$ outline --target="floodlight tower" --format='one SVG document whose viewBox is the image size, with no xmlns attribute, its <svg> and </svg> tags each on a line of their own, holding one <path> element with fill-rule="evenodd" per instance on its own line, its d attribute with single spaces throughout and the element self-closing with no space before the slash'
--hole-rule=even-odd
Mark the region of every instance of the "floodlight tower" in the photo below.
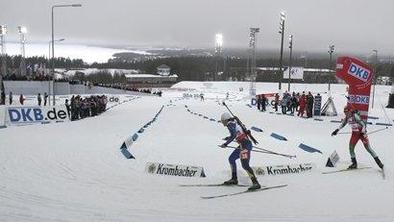
<svg viewBox="0 0 394 222">
<path fill-rule="evenodd" d="M 255 83 L 257 74 L 256 73 L 256 35 L 259 31 L 260 33 L 260 28 L 250 28 L 249 43 L 249 58 L 251 58 L 251 60 L 249 64 L 250 66 L 250 92 L 249 90 L 250 96 L 255 96 L 256 94 Z"/>
<path fill-rule="evenodd" d="M 290 51 L 289 58 L 289 65 L 288 72 L 289 70 L 288 81 L 288 92 L 290 93 L 291 76 L 292 62 L 292 58 L 293 42 L 293 35 L 289 35 L 289 47 Z"/>
<path fill-rule="evenodd" d="M 335 47 L 335 45 L 329 45 L 329 51 L 328 49 L 329 57 L 329 71 L 333 68 L 332 63 L 332 55 L 334 51 Z M 330 91 L 330 86 L 331 80 L 329 79 L 328 87 L 328 91 Z"/>
<path fill-rule="evenodd" d="M 7 73 L 6 74 L 7 69 L 6 64 L 6 57 L 5 40 L 5 36 L 7 33 L 7 26 L 5 25 L 0 25 L 0 35 L 1 53 L 1 61 L 0 80 L 0 93 L 4 92 L 3 78 Z M 0 104 L 5 103 L 5 101 L 1 101 L 1 98 L 0 100 Z"/>
<path fill-rule="evenodd" d="M 215 64 L 216 62 L 215 68 L 215 72 L 214 79 L 215 81 L 219 74 L 219 61 L 222 56 L 223 48 L 223 35 L 219 33 L 215 35 Z"/>
<path fill-rule="evenodd" d="M 26 74 L 25 56 L 25 44 L 26 40 L 25 35 L 27 32 L 27 28 L 23 26 L 18 26 L 18 33 L 20 37 L 21 51 L 21 57 L 20 68 L 20 72 L 21 76 L 25 76 Z"/>
<path fill-rule="evenodd" d="M 284 40 L 285 26 L 286 14 L 283 10 L 280 14 L 280 21 L 279 34 L 281 34 L 281 38 L 280 55 L 280 72 L 278 76 L 279 81 L 279 85 L 278 87 L 280 91 L 281 89 L 281 83 L 283 76 L 283 46 Z"/>
</svg>

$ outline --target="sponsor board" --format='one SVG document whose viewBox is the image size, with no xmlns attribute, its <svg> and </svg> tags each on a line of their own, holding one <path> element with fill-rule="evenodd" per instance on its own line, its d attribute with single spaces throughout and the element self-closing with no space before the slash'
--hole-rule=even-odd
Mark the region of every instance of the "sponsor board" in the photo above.
<svg viewBox="0 0 394 222">
<path fill-rule="evenodd" d="M 334 151 L 330 156 L 327 161 L 326 166 L 327 167 L 335 167 L 335 166 L 339 160 L 340 158 L 336 151 L 334 149 Z"/>
<path fill-rule="evenodd" d="M 159 175 L 170 176 L 192 177 L 205 177 L 205 175 L 204 171 L 202 167 L 190 166 L 182 165 L 170 164 L 160 163 L 156 163 L 148 162 L 146 165 L 145 171 L 149 174 Z"/>
<path fill-rule="evenodd" d="M 58 106 L 50 106 L 46 107 L 34 106 L 10 106 L 6 107 L 5 113 L 6 117 L 5 121 L 7 125 L 22 125 L 42 123 L 57 122 L 62 122 L 70 120 L 67 113 L 66 105 L 60 105 Z"/>
<path fill-rule="evenodd" d="M 314 100 L 314 104 L 313 108 L 314 110 L 314 114 L 312 115 L 319 116 L 321 115 L 321 109 L 322 97 L 320 95 L 316 95 Z"/>
<path fill-rule="evenodd" d="M 300 163 L 302 164 L 298 164 L 282 165 L 270 166 L 252 167 L 256 175 L 269 176 L 281 175 L 286 174 L 299 174 L 303 173 L 310 172 L 316 167 L 313 163 Z"/>
<path fill-rule="evenodd" d="M 303 79 L 304 69 L 303 67 L 292 67 L 290 73 L 290 78 L 293 79 Z M 284 71 L 283 72 L 283 79 L 289 79 L 289 67 L 286 67 Z"/>
<path fill-rule="evenodd" d="M 118 97 L 112 96 L 108 98 L 108 102 L 113 103 L 119 103 L 120 102 L 120 98 Z"/>
<path fill-rule="evenodd" d="M 353 104 L 356 104 L 369 105 L 369 98 L 371 97 L 364 95 L 349 95 L 349 102 Z"/>
<path fill-rule="evenodd" d="M 352 75 L 354 77 L 364 82 L 367 82 L 371 73 L 370 72 L 369 70 L 363 67 L 352 62 L 349 67 L 348 72 L 348 74 Z"/>
</svg>

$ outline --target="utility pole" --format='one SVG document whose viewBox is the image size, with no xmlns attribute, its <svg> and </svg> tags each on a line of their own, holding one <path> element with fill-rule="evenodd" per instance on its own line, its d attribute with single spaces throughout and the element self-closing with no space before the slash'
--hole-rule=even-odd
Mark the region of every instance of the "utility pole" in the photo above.
<svg viewBox="0 0 394 222">
<path fill-rule="evenodd" d="M 249 49 L 249 54 L 251 58 L 250 65 L 250 73 L 251 71 L 250 78 L 250 90 L 249 92 L 250 96 L 255 96 L 256 94 L 255 83 L 257 75 L 256 72 L 256 35 L 259 31 L 260 33 L 260 28 L 250 28 Z"/>
<path fill-rule="evenodd" d="M 328 49 L 329 57 L 329 70 L 330 72 L 333 66 L 332 65 L 332 55 L 334 51 L 335 46 L 333 45 L 329 45 L 329 51 Z M 328 91 L 330 91 L 330 89 L 331 79 L 327 80 L 329 81 L 328 86 Z"/>
<path fill-rule="evenodd" d="M 280 15 L 280 22 L 279 33 L 281 34 L 281 38 L 280 55 L 280 66 L 279 81 L 279 85 L 278 87 L 280 91 L 281 89 L 281 83 L 283 76 L 283 45 L 284 41 L 285 25 L 286 16 L 285 12 L 281 12 Z"/>
<path fill-rule="evenodd" d="M 289 47 L 290 51 L 289 60 L 289 68 L 288 72 L 289 70 L 288 81 L 288 92 L 290 93 L 291 76 L 292 62 L 292 57 L 293 41 L 293 35 L 289 35 Z"/>
</svg>

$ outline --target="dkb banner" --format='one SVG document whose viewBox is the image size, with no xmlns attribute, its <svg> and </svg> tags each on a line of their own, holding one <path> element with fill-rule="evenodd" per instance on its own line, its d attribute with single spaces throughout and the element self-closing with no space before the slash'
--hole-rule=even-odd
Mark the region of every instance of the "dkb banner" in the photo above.
<svg viewBox="0 0 394 222">
<path fill-rule="evenodd" d="M 336 67 L 336 76 L 341 79 L 345 81 L 349 86 L 348 96 L 349 96 L 348 104 L 352 104 L 354 108 L 360 111 L 362 119 L 365 121 L 367 120 L 369 106 L 370 94 L 371 87 L 373 76 L 373 72 L 369 65 L 358 59 L 350 57 L 338 57 Z"/>
<path fill-rule="evenodd" d="M 6 117 L 5 121 L 7 125 L 22 125 L 42 123 L 58 122 L 69 121 L 67 110 L 65 105 L 59 105 L 57 106 L 43 106 L 45 107 L 39 106 L 8 106 L 6 109 Z"/>
</svg>

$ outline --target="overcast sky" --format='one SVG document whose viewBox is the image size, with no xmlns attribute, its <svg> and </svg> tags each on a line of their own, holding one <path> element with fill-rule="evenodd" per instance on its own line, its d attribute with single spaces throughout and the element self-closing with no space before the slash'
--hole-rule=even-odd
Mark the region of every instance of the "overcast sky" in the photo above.
<svg viewBox="0 0 394 222">
<path fill-rule="evenodd" d="M 74 44 L 107 45 L 138 46 L 155 46 L 202 47 L 206 48 L 214 46 L 214 39 L 215 33 L 222 33 L 224 37 L 224 47 L 248 47 L 249 27 L 261 27 L 257 43 L 259 49 L 277 49 L 280 44 L 280 37 L 278 33 L 279 21 L 279 13 L 282 9 L 287 12 L 286 29 L 286 48 L 288 34 L 294 34 L 294 49 L 300 51 L 316 51 L 327 52 L 329 44 L 335 44 L 337 53 L 348 51 L 368 54 L 374 49 L 378 50 L 380 54 L 394 54 L 394 0 L 388 0 L 227 0 L 77 0 L 73 1 L 29 0 L 0 0 L 0 24 L 7 24 L 9 31 L 8 40 L 18 41 L 16 26 L 25 25 L 28 29 L 27 42 L 49 42 L 51 33 L 50 12 L 51 5 L 60 4 L 82 3 L 83 8 L 55 8 L 55 38 L 65 38 L 67 43 Z"/>
</svg>

